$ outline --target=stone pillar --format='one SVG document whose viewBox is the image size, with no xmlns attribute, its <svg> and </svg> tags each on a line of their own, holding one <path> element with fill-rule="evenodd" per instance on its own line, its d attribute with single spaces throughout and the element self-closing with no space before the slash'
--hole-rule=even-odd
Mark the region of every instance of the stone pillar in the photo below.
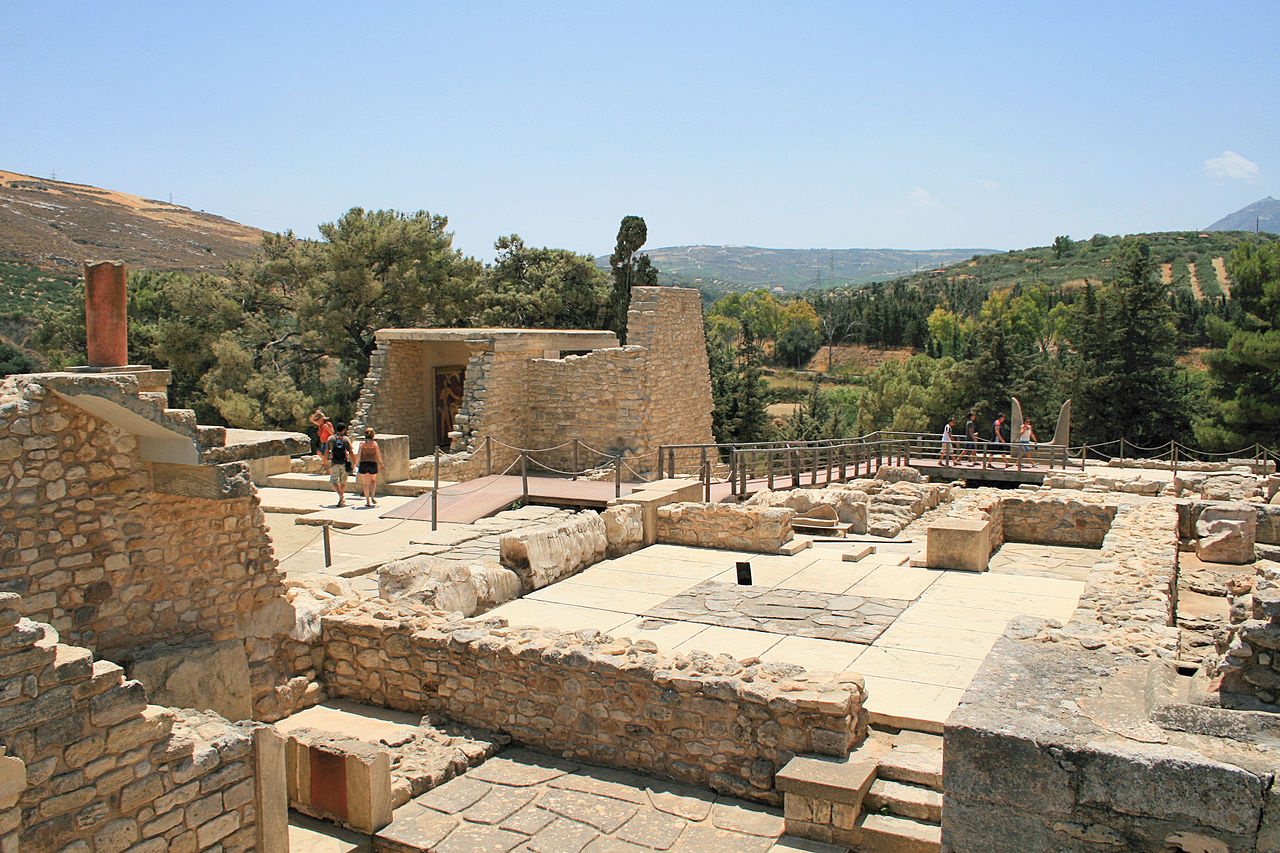
<svg viewBox="0 0 1280 853">
<path fill-rule="evenodd" d="M 126 269 L 124 262 L 114 261 L 84 262 L 86 325 L 88 365 L 95 368 L 127 366 Z"/>
</svg>

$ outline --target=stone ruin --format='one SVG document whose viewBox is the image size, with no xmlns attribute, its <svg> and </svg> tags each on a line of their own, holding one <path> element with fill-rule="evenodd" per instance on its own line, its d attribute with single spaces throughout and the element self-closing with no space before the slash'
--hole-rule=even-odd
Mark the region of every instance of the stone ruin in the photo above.
<svg viewBox="0 0 1280 853">
<path fill-rule="evenodd" d="M 387 825 L 396 807 L 484 763 L 515 741 L 561 760 L 649 775 L 783 809 L 786 831 L 811 842 L 879 849 L 973 851 L 1270 851 L 1280 849 L 1277 733 L 1280 729 L 1280 564 L 1267 558 L 1280 543 L 1273 479 L 1265 471 L 1228 486 L 1199 481 L 1157 496 L 1122 488 L 996 490 L 923 482 L 915 471 L 884 468 L 876 479 L 759 496 L 739 506 L 700 502 L 698 482 L 673 481 L 620 499 L 602 513 L 560 514 L 546 525 L 503 533 L 498 562 L 387 566 L 379 598 L 361 599 L 342 578 L 286 582 L 267 533 L 253 474 L 271 459 L 305 452 L 303 436 L 243 434 L 196 425 L 190 412 L 166 408 L 163 373 L 143 366 L 97 365 L 94 371 L 10 377 L 0 382 L 0 790 L 0 850 L 73 851 L 287 851 L 289 807 L 371 833 Z M 512 625 L 484 614 L 496 602 L 579 572 L 590 563 L 657 543 L 686 542 L 771 555 L 796 545 L 792 520 L 819 507 L 865 533 L 926 535 L 925 564 L 980 572 L 1007 541 L 1097 548 L 1075 611 L 1066 620 L 1020 618 L 1006 628 L 942 729 L 945 761 L 925 763 L 906 732 L 872 737 L 866 684 L 858 672 L 826 672 L 702 652 L 664 654 L 650 641 Z M 376 744 L 292 723 L 327 698 L 404 712 L 414 722 Z M 934 840 L 868 836 L 865 822 L 891 801 L 875 779 L 927 783 L 932 798 L 918 814 L 941 828 Z M 821 629 L 835 636 L 860 615 L 845 596 L 793 595 L 779 608 L 748 588 L 736 618 L 822 614 Z M 1196 595 L 1223 604 L 1217 622 L 1183 612 Z M 541 366 L 538 356 L 514 371 L 575 371 L 573 357 Z M 728 601 L 732 585 L 708 584 L 686 595 Z M 467 362 L 480 371 L 503 361 L 484 347 Z"/>
<path fill-rule="evenodd" d="M 615 456 L 640 471 L 656 471 L 658 447 L 669 444 L 711 443 L 711 394 L 699 292 L 670 286 L 633 288 L 628 315 L 628 345 L 620 347 L 613 332 L 512 329 L 383 329 L 376 333 L 377 346 L 361 392 L 355 424 L 374 427 L 378 433 L 407 435 L 412 457 L 429 457 L 438 447 L 447 451 L 441 477 L 467 479 L 508 468 L 519 456 L 518 448 L 544 451 L 532 457 L 541 465 L 560 470 L 605 467 Z M 420 473 L 427 467 L 425 459 L 415 467 Z"/>
</svg>

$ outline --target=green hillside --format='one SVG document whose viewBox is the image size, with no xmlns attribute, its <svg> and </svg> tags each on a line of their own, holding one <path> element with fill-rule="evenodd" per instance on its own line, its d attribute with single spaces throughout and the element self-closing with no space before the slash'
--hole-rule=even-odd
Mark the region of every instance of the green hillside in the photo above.
<svg viewBox="0 0 1280 853">
<path fill-rule="evenodd" d="M 966 248 L 929 250 L 861 249 L 775 249 L 744 246 L 712 246 L 703 245 L 659 248 L 645 251 L 659 270 L 659 283 L 695 286 L 705 293 L 741 292 L 762 288 L 794 292 L 808 289 L 859 285 L 920 270 L 932 270 L 976 255 L 989 254 L 994 250 Z M 608 269 L 608 257 L 602 256 L 596 261 L 603 268 Z"/>
</svg>

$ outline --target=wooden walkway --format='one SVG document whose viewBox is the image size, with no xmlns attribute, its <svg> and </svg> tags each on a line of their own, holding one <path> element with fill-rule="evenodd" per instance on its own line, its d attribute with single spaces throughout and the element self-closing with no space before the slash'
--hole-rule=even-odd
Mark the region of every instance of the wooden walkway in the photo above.
<svg viewBox="0 0 1280 853">
<path fill-rule="evenodd" d="M 524 499 L 524 490 L 521 476 L 491 475 L 441 487 L 437 504 L 437 522 L 472 523 Z M 615 483 L 589 480 L 528 476 L 528 503 L 587 508 L 603 507 L 615 497 Z M 431 521 L 432 495 L 428 493 L 382 515 L 383 518 Z M 622 483 L 621 494 L 629 494 L 634 488 L 633 484 Z"/>
</svg>

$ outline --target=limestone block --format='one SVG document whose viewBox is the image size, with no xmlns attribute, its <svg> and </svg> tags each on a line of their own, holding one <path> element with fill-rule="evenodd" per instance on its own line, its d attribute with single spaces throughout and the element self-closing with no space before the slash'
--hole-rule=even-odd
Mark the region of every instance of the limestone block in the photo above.
<svg viewBox="0 0 1280 853">
<path fill-rule="evenodd" d="M 255 803 L 257 818 L 256 826 L 258 849 L 262 853 L 288 853 L 288 796 L 284 738 L 271 726 L 259 725 L 253 730 Z"/>
<path fill-rule="evenodd" d="M 527 529 L 503 535 L 500 540 L 501 563 L 521 577 L 523 589 L 527 592 L 544 587 L 604 559 L 608 545 L 604 521 L 594 511 L 579 513 L 560 523 Z"/>
<path fill-rule="evenodd" d="M 230 720 L 249 719 L 252 715 L 252 695 L 248 665 L 243 642 L 239 640 L 229 640 L 202 646 L 160 646 L 139 654 L 130 668 L 130 677 L 142 682 L 148 697 L 153 703 L 174 707 L 213 711 Z"/>
<path fill-rule="evenodd" d="M 469 566 L 459 561 L 442 559 L 434 556 L 421 555 L 385 564 L 378 569 L 379 596 L 388 601 L 407 599 L 433 609 L 460 612 L 466 617 L 477 612 L 478 596 Z"/>
<path fill-rule="evenodd" d="M 375 439 L 378 444 L 383 460 L 383 464 L 379 470 L 377 481 L 379 485 L 408 479 L 410 470 L 410 439 L 409 435 L 381 434 L 375 433 Z"/>
<path fill-rule="evenodd" d="M 919 471 L 909 466 L 887 465 L 876 470 L 875 479 L 890 482 L 902 482 L 919 483 L 923 482 L 923 478 Z"/>
<path fill-rule="evenodd" d="M 386 747 L 338 735 L 302 728 L 289 732 L 285 753 L 287 787 L 290 806 L 306 814 L 332 820 L 366 834 L 375 832 L 390 823 L 392 811 L 390 753 Z"/>
<path fill-rule="evenodd" d="M 1256 512 L 1256 526 L 1255 539 L 1256 543 L 1273 544 L 1280 544 L 1280 504 L 1259 504 L 1255 505 Z"/>
<path fill-rule="evenodd" d="M 987 570 L 990 551 L 990 521 L 984 519 L 962 518 L 945 518 L 929 525 L 927 529 L 926 563 L 929 568 L 954 569 L 982 572 Z"/>
<path fill-rule="evenodd" d="M 518 575 L 513 571 L 493 562 L 474 563 L 469 566 L 472 582 L 476 590 L 477 605 L 479 609 L 484 610 L 519 597 L 521 590 L 521 581 Z"/>
<path fill-rule="evenodd" d="M 1253 506 L 1242 503 L 1209 505 L 1202 510 L 1196 523 L 1197 555 L 1202 561 L 1241 564 L 1253 562 L 1257 520 Z"/>
<path fill-rule="evenodd" d="M 639 549 L 644 543 L 643 511 L 640 505 L 632 503 L 609 507 L 600 514 L 605 526 L 609 558 L 615 558 Z"/>
</svg>

